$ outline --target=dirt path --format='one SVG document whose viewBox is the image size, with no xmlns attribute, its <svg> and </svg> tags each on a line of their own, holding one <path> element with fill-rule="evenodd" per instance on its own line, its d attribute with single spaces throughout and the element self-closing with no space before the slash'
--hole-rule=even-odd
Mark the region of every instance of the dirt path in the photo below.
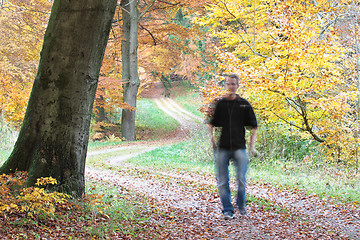
<svg viewBox="0 0 360 240">
<path fill-rule="evenodd" d="M 124 160 L 146 151 L 150 151 L 157 147 L 153 145 L 144 148 L 140 151 L 131 153 L 131 147 L 126 148 L 129 154 L 107 158 L 103 163 L 105 167 L 99 169 L 87 167 L 86 172 L 87 181 L 105 182 L 118 189 L 119 193 L 125 195 L 130 192 L 135 192 L 144 197 L 152 207 L 168 213 L 164 215 L 154 213 L 153 220 L 154 225 L 145 231 L 141 239 L 360 239 L 360 221 L 359 208 L 352 205 L 339 204 L 335 202 L 321 200 L 315 196 L 309 196 L 303 193 L 287 191 L 275 188 L 269 185 L 264 185 L 249 183 L 248 194 L 253 200 L 248 203 L 249 216 L 241 217 L 237 214 L 235 219 L 227 221 L 223 220 L 220 210 L 221 206 L 217 194 L 214 176 L 199 175 L 187 172 L 177 172 L 165 171 L 148 168 L 136 168 L 123 162 Z M 182 108 L 170 99 L 161 98 L 155 100 L 160 109 L 177 120 L 182 126 L 181 138 L 190 129 L 203 127 L 200 119 Z M 89 156 L 96 154 L 102 154 L 125 149 L 118 148 L 89 153 Z M 154 226 L 164 226 L 162 229 Z M 124 239 L 123 235 L 118 239 Z M 234 183 L 231 188 L 235 189 Z"/>
</svg>

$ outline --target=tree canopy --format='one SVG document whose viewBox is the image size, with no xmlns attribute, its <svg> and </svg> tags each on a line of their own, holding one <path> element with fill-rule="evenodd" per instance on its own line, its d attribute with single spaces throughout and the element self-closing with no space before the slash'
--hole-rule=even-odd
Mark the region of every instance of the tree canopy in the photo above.
<svg viewBox="0 0 360 240">
<path fill-rule="evenodd" d="M 240 93 L 251 101 L 264 124 L 274 127 L 279 125 L 284 126 L 288 134 L 296 135 L 319 143 L 319 150 L 334 161 L 344 162 L 352 166 L 358 164 L 359 100 L 359 53 L 358 49 L 359 17 L 359 5 L 354 1 L 332 1 L 328 0 L 308 1 L 264 1 L 228 0 L 206 1 L 155 1 L 136 1 L 136 7 L 138 11 L 136 57 L 132 60 L 139 65 L 134 68 L 140 85 L 134 96 L 155 81 L 170 82 L 173 76 L 189 80 L 198 87 L 204 98 L 202 111 L 206 111 L 208 103 L 221 95 L 223 77 L 230 73 L 238 73 L 242 80 Z M 51 5 L 48 1 L 21 1 L 14 0 L 1 3 L 0 32 L 2 38 L 0 75 L 1 75 L 0 97 L 1 113 L 10 122 L 20 128 L 34 76 L 43 36 Z M 123 70 L 124 64 L 122 43 L 126 42 L 123 34 L 124 8 L 118 0 L 101 72 L 100 84 L 97 90 L 94 114 L 113 115 L 121 109 L 135 110 L 136 105 L 124 102 L 124 88 L 126 81 Z M 106 124 L 118 124 L 116 117 Z M 103 121 L 107 119 L 102 116 L 97 119 Z"/>
<path fill-rule="evenodd" d="M 301 134 L 305 133 L 313 139 L 325 146 L 324 150 L 334 159 L 354 163 L 354 157 L 357 153 L 358 111 L 357 104 L 359 92 L 358 86 L 350 83 L 357 80 L 345 73 L 351 68 L 344 61 L 348 57 L 349 47 L 343 44 L 344 26 L 347 21 L 343 16 L 349 6 L 346 2 L 332 1 L 246 1 L 241 0 L 231 1 L 222 0 L 213 2 L 207 7 L 208 14 L 197 19 L 198 23 L 211 29 L 211 35 L 217 42 L 217 56 L 220 72 L 219 76 L 230 73 L 236 73 L 241 76 L 243 93 L 252 100 L 256 109 L 267 122 L 276 122 L 281 121 Z M 211 100 L 206 87 L 203 92 Z M 215 75 L 215 84 L 208 83 L 213 87 L 219 79 Z"/>
</svg>

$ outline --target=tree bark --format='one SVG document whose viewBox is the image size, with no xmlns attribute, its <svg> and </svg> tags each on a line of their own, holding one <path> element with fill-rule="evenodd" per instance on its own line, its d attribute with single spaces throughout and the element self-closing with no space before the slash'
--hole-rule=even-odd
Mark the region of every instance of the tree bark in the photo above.
<svg viewBox="0 0 360 240">
<path fill-rule="evenodd" d="M 51 176 L 57 179 L 58 183 L 56 190 L 79 196 L 83 194 L 85 187 L 84 173 L 91 115 L 102 61 L 117 0 L 55 0 L 52 9 L 47 29 L 45 34 L 43 47 L 37 73 L 28 104 L 24 120 L 16 143 L 10 156 L 0 169 L 0 173 L 10 173 L 20 170 L 29 172 L 28 185 L 33 185 L 39 177 Z"/>
<path fill-rule="evenodd" d="M 124 93 L 123 98 L 124 102 L 135 108 L 136 106 L 136 101 L 138 90 L 140 83 L 138 75 L 137 51 L 138 47 L 138 34 L 139 14 L 137 6 L 137 1 L 127 0 L 122 0 L 121 3 L 123 15 L 123 31 L 122 52 L 122 76 L 126 83 L 124 85 Z M 124 109 L 123 108 L 122 113 L 121 125 L 122 137 L 127 140 L 132 141 L 136 140 L 135 129 L 135 120 L 136 110 Z"/>
</svg>

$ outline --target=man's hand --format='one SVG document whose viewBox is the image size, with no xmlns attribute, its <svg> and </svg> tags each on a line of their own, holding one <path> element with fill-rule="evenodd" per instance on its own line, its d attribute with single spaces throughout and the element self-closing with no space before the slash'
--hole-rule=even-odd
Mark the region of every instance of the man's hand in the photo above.
<svg viewBox="0 0 360 240">
<path fill-rule="evenodd" d="M 255 157 L 259 155 L 257 151 L 255 149 L 255 142 L 256 138 L 257 128 L 253 128 L 251 131 L 250 141 L 249 152 L 249 156 L 251 157 Z"/>
<path fill-rule="evenodd" d="M 208 128 L 211 138 L 211 142 L 213 150 L 216 150 L 217 148 L 216 143 L 214 139 L 213 130 L 213 126 L 211 124 L 207 124 Z"/>
<path fill-rule="evenodd" d="M 212 135 L 211 140 L 213 150 L 216 150 L 217 148 L 216 143 L 213 136 Z"/>
<path fill-rule="evenodd" d="M 255 157 L 259 156 L 259 152 L 252 146 L 249 148 L 249 156 L 251 157 Z"/>
</svg>

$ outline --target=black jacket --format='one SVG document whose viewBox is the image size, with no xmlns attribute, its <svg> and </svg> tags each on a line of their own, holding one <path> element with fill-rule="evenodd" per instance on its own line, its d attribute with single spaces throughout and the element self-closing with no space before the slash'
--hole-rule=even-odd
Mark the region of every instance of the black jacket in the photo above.
<svg viewBox="0 0 360 240">
<path fill-rule="evenodd" d="M 222 127 L 219 145 L 219 148 L 222 148 L 230 150 L 245 149 L 246 147 L 245 132 L 245 126 L 249 126 L 253 128 L 257 128 L 257 121 L 252 107 L 248 101 L 242 98 L 237 95 L 236 100 L 228 100 L 225 98 L 220 99 L 215 108 L 214 114 L 210 122 L 211 125 L 215 127 Z"/>
</svg>

